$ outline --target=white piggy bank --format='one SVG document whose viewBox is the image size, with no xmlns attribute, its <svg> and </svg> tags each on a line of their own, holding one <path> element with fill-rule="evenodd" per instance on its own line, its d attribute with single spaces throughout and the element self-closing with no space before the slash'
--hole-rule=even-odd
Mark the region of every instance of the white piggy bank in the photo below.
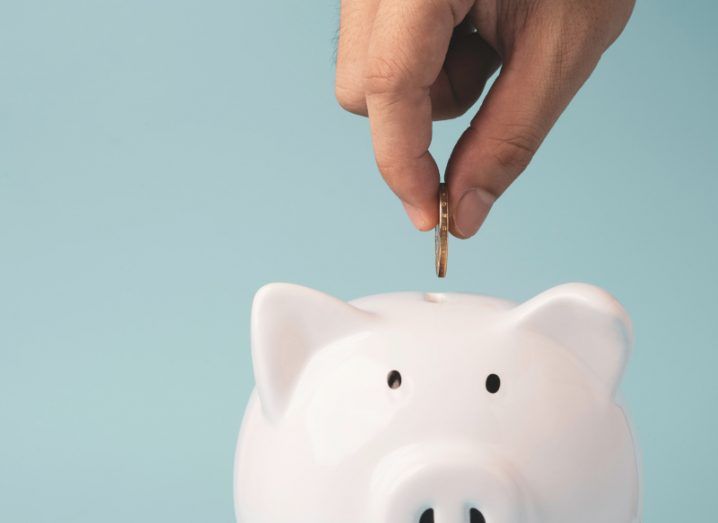
<svg viewBox="0 0 718 523">
<path fill-rule="evenodd" d="M 520 305 L 480 295 L 401 293 L 371 296 L 347 303 L 314 290 L 290 284 L 269 284 L 256 293 L 252 315 L 252 350 L 256 388 L 250 399 L 239 435 L 235 467 L 235 507 L 239 523 L 630 523 L 639 521 L 639 487 L 636 452 L 627 416 L 615 397 L 631 344 L 630 320 L 620 304 L 604 291 L 586 284 L 567 284 L 552 289 Z"/>
</svg>

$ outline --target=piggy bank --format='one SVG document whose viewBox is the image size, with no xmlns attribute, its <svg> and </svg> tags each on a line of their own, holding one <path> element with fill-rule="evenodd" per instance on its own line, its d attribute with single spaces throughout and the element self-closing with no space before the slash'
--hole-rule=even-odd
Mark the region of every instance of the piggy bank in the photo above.
<svg viewBox="0 0 718 523">
<path fill-rule="evenodd" d="M 553 288 L 521 304 L 485 296 L 454 293 L 392 293 L 361 298 L 348 303 L 309 288 L 279 283 L 262 287 L 254 299 L 251 324 L 252 359 L 256 386 L 247 405 L 236 449 L 234 485 L 235 510 L 239 523 L 633 523 L 640 519 L 639 478 L 634 440 L 626 413 L 615 397 L 631 344 L 630 320 L 621 305 L 606 292 L 587 284 L 567 284 Z"/>
</svg>

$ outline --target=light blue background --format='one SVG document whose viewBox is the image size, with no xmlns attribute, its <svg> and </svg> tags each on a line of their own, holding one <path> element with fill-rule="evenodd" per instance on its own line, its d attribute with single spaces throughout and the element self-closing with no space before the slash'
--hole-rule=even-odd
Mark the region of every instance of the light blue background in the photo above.
<svg viewBox="0 0 718 523">
<path fill-rule="evenodd" d="M 713 2 L 640 1 L 628 28 L 554 129 L 527 172 L 498 203 L 479 236 L 469 241 L 452 243 L 448 279 L 439 282 L 433 274 L 433 235 L 415 232 L 374 168 L 366 120 L 343 113 L 333 99 L 333 54 L 338 0 L 306 2 L 171 1 L 3 1 L 0 5 L 0 522 L 232 522 L 231 491 L 235 436 L 252 382 L 248 342 L 249 307 L 254 291 L 263 283 L 280 280 L 306 284 L 345 298 L 396 290 L 450 290 L 483 292 L 520 301 L 562 281 L 581 280 L 599 284 L 614 293 L 632 313 L 638 342 L 623 387 L 643 448 L 646 522 L 710 521 L 718 511 L 718 373 L 717 318 L 718 135 L 718 9 Z M 442 164 L 469 118 L 438 124 L 432 149 Z"/>
</svg>

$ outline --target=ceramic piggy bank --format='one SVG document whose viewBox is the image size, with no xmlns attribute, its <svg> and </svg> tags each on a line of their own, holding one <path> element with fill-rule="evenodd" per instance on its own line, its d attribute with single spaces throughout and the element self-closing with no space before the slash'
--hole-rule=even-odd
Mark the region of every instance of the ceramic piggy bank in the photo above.
<svg viewBox="0 0 718 523">
<path fill-rule="evenodd" d="M 288 284 L 269 284 L 256 293 L 252 314 L 252 352 L 256 387 L 247 406 L 238 441 L 235 468 L 235 507 L 239 523 L 630 523 L 639 521 L 639 485 L 635 445 L 627 415 L 615 398 L 631 343 L 631 326 L 625 310 L 608 293 L 587 284 L 563 284 L 520 304 L 474 294 L 400 293 L 371 296 L 347 303 L 312 289 Z"/>
</svg>

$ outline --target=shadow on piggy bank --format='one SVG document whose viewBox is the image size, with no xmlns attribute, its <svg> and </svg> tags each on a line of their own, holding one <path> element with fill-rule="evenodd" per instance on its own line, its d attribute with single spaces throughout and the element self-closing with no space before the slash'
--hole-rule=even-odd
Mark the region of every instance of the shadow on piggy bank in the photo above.
<svg viewBox="0 0 718 523">
<path fill-rule="evenodd" d="M 269 284 L 256 293 L 252 314 L 252 351 L 256 388 L 248 403 L 237 444 L 234 494 L 239 523 L 628 523 L 639 521 L 639 484 L 635 445 L 626 414 L 614 397 L 632 344 L 630 321 L 621 305 L 604 291 L 586 284 L 562 284 L 520 305 L 480 295 L 399 293 L 371 296 L 347 303 L 314 290 L 290 284 Z"/>
</svg>

